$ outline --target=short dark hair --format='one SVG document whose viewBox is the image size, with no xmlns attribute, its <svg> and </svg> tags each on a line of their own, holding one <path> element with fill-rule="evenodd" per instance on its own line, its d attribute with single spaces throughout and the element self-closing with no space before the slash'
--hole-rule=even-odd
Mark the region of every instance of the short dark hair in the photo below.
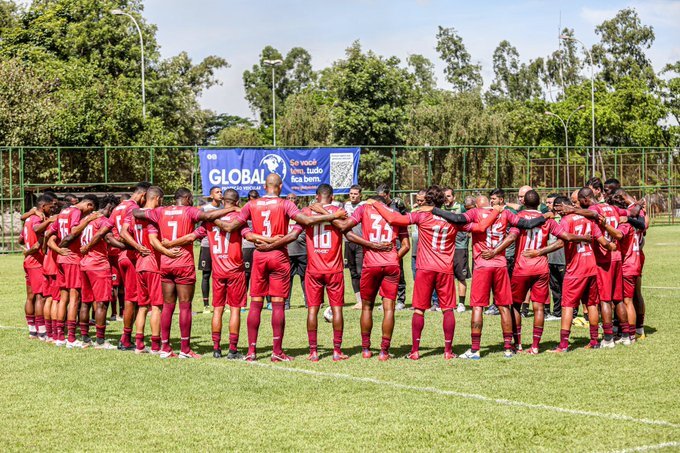
<svg viewBox="0 0 680 453">
<path fill-rule="evenodd" d="M 258 191 L 253 189 L 248 192 L 248 199 L 256 199 L 260 198 L 260 195 Z"/>
<path fill-rule="evenodd" d="M 110 193 L 106 193 L 102 198 L 100 204 L 102 208 L 105 207 L 110 204 L 114 207 L 118 205 L 119 203 L 119 199 L 114 195 Z"/>
<path fill-rule="evenodd" d="M 389 196 L 390 191 L 389 187 L 385 184 L 382 184 L 378 186 L 375 191 L 378 194 L 388 194 Z"/>
<path fill-rule="evenodd" d="M 577 197 L 580 199 L 582 198 L 587 199 L 594 197 L 594 193 L 590 187 L 584 187 L 579 190 Z"/>
<path fill-rule="evenodd" d="M 333 188 L 332 186 L 328 184 L 323 183 L 318 186 L 316 193 L 319 196 L 329 197 L 333 195 Z"/>
<path fill-rule="evenodd" d="M 386 204 L 386 201 L 384 197 L 379 195 L 372 195 L 374 196 L 370 196 L 369 199 L 373 199 L 381 202 L 385 204 Z"/>
<path fill-rule="evenodd" d="M 68 193 L 70 194 L 65 194 L 63 198 L 65 202 L 66 201 L 70 203 L 73 200 L 78 201 L 78 197 L 75 196 L 75 195 Z"/>
<path fill-rule="evenodd" d="M 425 197 L 425 203 L 432 206 L 439 207 L 443 205 L 445 201 L 445 197 L 444 192 L 449 189 L 443 189 L 436 185 L 432 185 L 427 189 Z"/>
<path fill-rule="evenodd" d="M 453 194 L 453 189 L 450 187 L 444 187 L 442 188 L 441 189 L 442 193 L 445 193 L 447 191 L 451 191 Z"/>
<path fill-rule="evenodd" d="M 600 192 L 603 188 L 602 180 L 598 177 L 592 177 L 587 181 L 586 186 L 591 187 L 594 189 L 600 190 Z"/>
<path fill-rule="evenodd" d="M 44 191 L 43 194 L 51 197 L 54 199 L 58 199 L 58 198 L 55 192 L 51 191 Z"/>
<path fill-rule="evenodd" d="M 90 194 L 86 194 L 88 195 L 83 196 L 81 200 L 81 202 L 86 201 L 91 201 L 93 205 L 95 210 L 100 208 L 99 207 L 99 200 L 96 195 Z"/>
<path fill-rule="evenodd" d="M 356 184 L 355 184 L 350 187 L 350 190 L 358 190 L 360 194 L 362 191 L 362 187 L 360 185 Z"/>
<path fill-rule="evenodd" d="M 569 198 L 562 195 L 560 195 L 555 198 L 554 203 L 553 201 L 554 206 L 565 205 L 572 205 L 572 203 L 570 199 Z"/>
<path fill-rule="evenodd" d="M 619 207 L 625 209 L 629 206 L 624 197 L 625 192 L 619 189 L 607 197 L 607 203 L 611 205 Z"/>
<path fill-rule="evenodd" d="M 129 193 L 122 193 L 119 198 L 121 200 L 119 201 L 129 200 L 131 197 Z"/>
<path fill-rule="evenodd" d="M 233 188 L 229 188 L 223 192 L 223 195 L 225 199 L 232 200 L 236 202 L 240 199 L 238 192 L 234 189 Z"/>
<path fill-rule="evenodd" d="M 180 200 L 178 199 L 186 198 L 192 195 L 192 193 L 189 189 L 185 188 L 179 188 L 175 193 L 175 197 L 174 195 L 175 200 Z"/>
<path fill-rule="evenodd" d="M 494 196 L 494 195 L 499 197 L 505 199 L 505 193 L 503 189 L 499 188 L 495 188 L 490 192 L 489 196 Z"/>
<path fill-rule="evenodd" d="M 49 195 L 43 194 L 37 198 L 36 206 L 39 207 L 43 205 L 48 203 L 52 203 L 55 199 Z"/>
<path fill-rule="evenodd" d="M 545 198 L 547 199 L 552 198 L 556 198 L 561 196 L 560 194 L 556 193 L 552 193 L 550 194 Z"/>
<path fill-rule="evenodd" d="M 220 186 L 211 186 L 209 190 L 209 194 L 211 194 L 213 190 L 218 189 L 222 189 L 222 187 Z"/>
<path fill-rule="evenodd" d="M 165 197 L 164 196 L 164 192 L 162 188 L 158 186 L 151 186 L 146 190 L 147 199 L 154 198 L 152 197 L 158 196 L 161 198 Z"/>
<path fill-rule="evenodd" d="M 527 191 L 524 196 L 524 205 L 529 208 L 533 209 L 537 209 L 540 203 L 540 197 L 538 193 L 534 190 L 533 189 L 528 191 Z"/>
<path fill-rule="evenodd" d="M 151 183 L 146 181 L 142 181 L 137 184 L 134 191 L 136 193 L 146 193 L 149 188 L 151 187 Z"/>
</svg>

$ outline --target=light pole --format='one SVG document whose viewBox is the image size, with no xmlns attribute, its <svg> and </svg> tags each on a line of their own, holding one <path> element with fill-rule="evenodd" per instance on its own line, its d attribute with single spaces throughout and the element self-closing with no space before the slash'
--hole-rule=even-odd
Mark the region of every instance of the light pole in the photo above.
<svg viewBox="0 0 680 453">
<path fill-rule="evenodd" d="M 592 57 L 591 53 L 588 49 L 583 42 L 576 38 L 565 34 L 561 34 L 559 39 L 566 40 L 572 40 L 578 42 L 584 49 L 588 56 L 590 61 L 591 77 L 591 117 L 592 139 L 591 143 L 592 151 L 591 159 L 592 161 L 592 174 L 591 176 L 595 177 L 595 111 L 594 88 L 594 66 Z"/>
<path fill-rule="evenodd" d="M 142 93 L 142 107 L 143 119 L 146 120 L 145 90 L 145 68 L 144 47 L 143 36 L 140 28 L 136 19 L 130 14 L 122 10 L 118 9 L 114 9 L 110 11 L 111 14 L 121 16 L 119 15 L 126 16 L 131 19 L 137 29 L 140 41 L 141 57 L 141 71 Z"/>
<path fill-rule="evenodd" d="M 274 60 L 264 60 L 263 63 L 266 66 L 271 66 L 272 70 L 272 96 L 273 118 L 273 145 L 276 146 L 276 112 L 275 108 L 276 104 L 275 101 L 276 97 L 275 92 L 275 68 L 283 63 L 283 61 L 279 59 Z"/>
<path fill-rule="evenodd" d="M 569 123 L 572 117 L 576 112 L 581 110 L 586 107 L 583 105 L 579 105 L 576 109 L 572 111 L 568 118 L 566 122 L 558 115 L 550 111 L 545 111 L 544 114 L 550 116 L 558 118 L 562 124 L 564 128 L 565 140 L 565 145 L 567 168 L 567 188 L 569 187 L 570 181 L 569 161 L 568 128 Z"/>
</svg>

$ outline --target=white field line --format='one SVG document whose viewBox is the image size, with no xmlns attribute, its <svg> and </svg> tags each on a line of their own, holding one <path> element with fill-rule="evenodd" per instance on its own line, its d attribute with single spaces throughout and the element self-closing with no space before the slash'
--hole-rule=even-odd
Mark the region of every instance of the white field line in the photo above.
<svg viewBox="0 0 680 453">
<path fill-rule="evenodd" d="M 531 409 L 585 416 L 595 417 L 610 420 L 617 420 L 649 425 L 661 426 L 675 428 L 680 428 L 680 424 L 673 423 L 663 420 L 658 420 L 639 418 L 621 414 L 607 413 L 565 408 L 541 404 L 536 404 L 498 398 L 489 397 L 482 395 L 440 389 L 433 387 L 420 387 L 366 377 L 362 377 L 345 374 L 324 372 L 298 368 L 293 368 L 266 364 L 258 362 L 252 362 L 247 365 L 282 371 L 324 378 L 337 379 L 390 387 L 401 390 L 434 394 L 482 401 L 494 404 Z"/>
<path fill-rule="evenodd" d="M 653 289 L 672 290 L 676 290 L 680 291 L 680 287 L 672 287 L 654 286 L 642 286 L 643 289 Z"/>
<path fill-rule="evenodd" d="M 25 327 L 7 326 L 0 326 L 0 330 L 23 330 L 24 328 Z"/>
<path fill-rule="evenodd" d="M 648 445 L 621 450 L 615 451 L 610 453 L 626 453 L 643 452 L 656 450 L 666 448 L 676 447 L 680 447 L 680 442 L 673 441 L 669 442 L 652 445 Z"/>
</svg>

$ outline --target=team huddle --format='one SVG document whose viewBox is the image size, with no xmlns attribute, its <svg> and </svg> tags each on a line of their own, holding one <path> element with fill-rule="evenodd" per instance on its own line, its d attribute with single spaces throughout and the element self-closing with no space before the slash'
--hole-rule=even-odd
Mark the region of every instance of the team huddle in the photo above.
<svg viewBox="0 0 680 453">
<path fill-rule="evenodd" d="M 349 212 L 335 203 L 332 186 L 320 184 L 314 204 L 301 210 L 289 200 L 280 197 L 283 183 L 277 174 L 267 176 L 263 195 L 240 206 L 239 193 L 232 189 L 212 188 L 222 202 L 210 211 L 194 207 L 191 190 L 178 189 L 172 206 L 163 206 L 164 192 L 160 187 L 140 182 L 124 201 L 110 195 L 60 200 L 51 192 L 40 196 L 35 207 L 25 214 L 22 235 L 27 294 L 25 311 L 30 337 L 70 348 L 118 349 L 168 358 L 201 358 L 191 347 L 192 309 L 196 279 L 193 242 L 207 238 L 212 268 L 212 329 L 213 357 L 256 361 L 261 314 L 266 303 L 272 307 L 273 363 L 293 360 L 284 352 L 285 304 L 291 293 L 291 265 L 286 247 L 304 232 L 308 263 L 304 279 L 310 361 L 318 362 L 318 316 L 326 292 L 329 306 L 325 317 L 333 326 L 333 362 L 349 359 L 342 351 L 345 295 L 343 244 L 364 250 L 359 286 L 362 358 L 372 358 L 371 336 L 376 298 L 382 298 L 382 337 L 377 358 L 389 360 L 402 267 L 401 260 L 410 251 L 409 226 L 416 227 L 419 239 L 415 263 L 417 278 L 412 301 L 412 347 L 407 359 L 418 360 L 426 313 L 435 299 L 443 315 L 444 358 L 479 359 L 484 311 L 492 302 L 500 315 L 505 357 L 521 352 L 523 307 L 531 302 L 534 314 L 532 343 L 524 352 L 538 355 L 546 316 L 544 307 L 550 307 L 551 268 L 547 257 L 563 248 L 566 264 L 562 286 L 560 343 L 552 352 L 567 352 L 572 324 L 581 305 L 590 328 L 589 349 L 634 343 L 644 323 L 644 304 L 640 292 L 644 236 L 648 223 L 642 204 L 625 193 L 615 179 L 602 184 L 596 177 L 569 197 L 551 195 L 546 208 L 536 191 L 524 187 L 516 210 L 497 202 L 499 189 L 471 201 L 468 211 L 457 213 L 445 208 L 445 189 L 434 185 L 419 193 L 414 211 L 405 214 L 389 207 L 386 199 L 376 194 Z M 452 350 L 456 323 L 457 238 L 462 234 L 472 239 L 473 270 L 470 295 L 471 317 L 471 347 L 458 357 Z M 123 332 L 116 347 L 106 340 L 107 312 L 120 287 L 123 300 Z M 175 305 L 179 304 L 180 352 L 176 353 L 170 343 Z M 247 350 L 244 356 L 238 349 L 242 313 L 247 306 Z M 222 351 L 223 315 L 229 306 L 228 353 Z M 250 265 L 242 245 L 247 241 L 255 246 Z M 514 261 L 510 268 L 505 251 L 514 246 Z M 150 330 L 150 348 L 145 341 L 147 317 Z M 90 337 L 92 313 L 96 332 L 95 340 Z M 603 340 L 598 341 L 601 321 Z"/>
</svg>

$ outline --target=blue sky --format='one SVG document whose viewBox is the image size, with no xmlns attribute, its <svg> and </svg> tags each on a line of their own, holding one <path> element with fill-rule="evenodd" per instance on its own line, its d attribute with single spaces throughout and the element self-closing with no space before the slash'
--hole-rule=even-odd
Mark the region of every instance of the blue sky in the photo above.
<svg viewBox="0 0 680 453">
<path fill-rule="evenodd" d="M 310 52 L 315 70 L 327 66 L 344 55 L 344 49 L 359 38 L 364 49 L 370 49 L 381 55 L 396 55 L 404 61 L 409 54 L 418 53 L 425 55 L 435 63 L 439 87 L 446 87 L 442 66 L 435 51 L 437 26 L 454 27 L 462 37 L 473 59 L 482 65 L 484 81 L 487 87 L 493 77 L 491 62 L 493 51 L 501 40 L 507 39 L 517 48 L 523 61 L 549 54 L 557 48 L 558 27 L 561 13 L 562 26 L 573 28 L 577 37 L 590 46 L 598 40 L 593 28 L 604 20 L 613 17 L 619 9 L 630 6 L 636 8 L 643 23 L 654 27 L 656 41 L 648 53 L 657 72 L 668 62 L 680 60 L 680 1 L 651 0 L 647 1 L 548 1 L 526 0 L 515 1 L 367 0 L 318 1 L 304 0 L 249 0 L 145 0 L 145 17 L 158 26 L 158 38 L 163 56 L 168 57 L 185 49 L 195 61 L 212 54 L 225 58 L 232 66 L 217 73 L 222 84 L 207 91 L 201 100 L 202 106 L 216 111 L 250 117 L 254 116 L 244 98 L 242 73 L 258 61 L 260 50 L 267 45 L 272 45 L 285 54 L 291 47 L 304 47 Z"/>
</svg>

